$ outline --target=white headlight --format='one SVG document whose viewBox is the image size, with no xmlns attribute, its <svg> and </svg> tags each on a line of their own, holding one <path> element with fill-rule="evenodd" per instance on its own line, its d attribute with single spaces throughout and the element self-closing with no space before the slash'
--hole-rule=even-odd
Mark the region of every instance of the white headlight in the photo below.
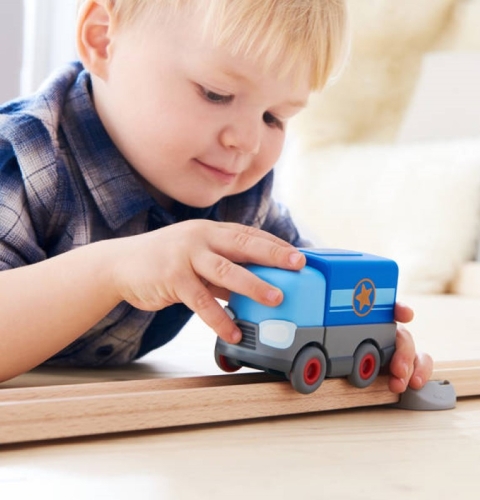
<svg viewBox="0 0 480 500">
<path fill-rule="evenodd" d="M 286 349 L 292 345 L 295 337 L 296 326 L 295 323 L 281 320 L 267 320 L 259 323 L 259 339 L 262 344 L 281 349 Z"/>
</svg>

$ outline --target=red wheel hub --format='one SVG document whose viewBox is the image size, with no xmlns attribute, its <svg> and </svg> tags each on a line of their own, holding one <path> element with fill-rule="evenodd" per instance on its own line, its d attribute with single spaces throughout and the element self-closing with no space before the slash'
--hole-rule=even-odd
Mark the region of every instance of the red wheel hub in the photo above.
<svg viewBox="0 0 480 500">
<path fill-rule="evenodd" d="M 303 375 L 305 383 L 309 385 L 313 385 L 316 381 L 317 382 L 321 374 L 321 364 L 319 360 L 315 358 L 311 358 L 305 365 Z"/>
<path fill-rule="evenodd" d="M 230 372 L 230 373 L 238 371 L 240 367 L 237 365 L 232 364 L 226 356 L 220 354 L 219 359 L 219 363 L 222 370 L 226 372 Z"/>
<path fill-rule="evenodd" d="M 369 379 L 375 371 L 376 365 L 376 361 L 374 355 L 369 353 L 364 356 L 361 361 L 359 368 L 359 374 L 362 379 L 365 380 Z"/>
</svg>

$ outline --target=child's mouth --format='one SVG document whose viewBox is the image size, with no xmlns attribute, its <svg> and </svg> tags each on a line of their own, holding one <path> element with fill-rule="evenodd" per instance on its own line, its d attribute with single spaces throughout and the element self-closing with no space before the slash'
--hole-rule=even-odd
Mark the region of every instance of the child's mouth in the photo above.
<svg viewBox="0 0 480 500">
<path fill-rule="evenodd" d="M 238 174 L 236 173 L 229 172 L 221 168 L 210 165 L 203 162 L 197 159 L 195 159 L 196 162 L 202 169 L 205 172 L 210 176 L 225 184 L 231 184 L 236 178 Z"/>
</svg>

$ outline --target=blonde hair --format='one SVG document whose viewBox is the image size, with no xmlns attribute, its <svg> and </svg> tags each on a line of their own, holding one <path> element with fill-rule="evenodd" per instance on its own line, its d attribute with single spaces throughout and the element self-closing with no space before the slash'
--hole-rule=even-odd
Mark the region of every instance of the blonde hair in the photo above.
<svg viewBox="0 0 480 500">
<path fill-rule="evenodd" d="M 142 15 L 150 17 L 155 14 L 155 8 L 166 7 L 167 11 L 162 10 L 162 18 L 169 14 L 174 14 L 184 7 L 194 8 L 203 15 L 205 32 L 213 35 L 214 44 L 225 47 L 235 55 L 239 54 L 262 61 L 266 69 L 273 67 L 278 68 L 280 76 L 309 72 L 311 89 L 322 89 L 327 82 L 338 74 L 343 66 L 349 50 L 349 31 L 347 10 L 345 0 L 103 0 L 111 9 L 113 15 L 119 24 L 127 24 L 133 22 Z M 79 7 L 86 0 L 78 0 Z"/>
</svg>

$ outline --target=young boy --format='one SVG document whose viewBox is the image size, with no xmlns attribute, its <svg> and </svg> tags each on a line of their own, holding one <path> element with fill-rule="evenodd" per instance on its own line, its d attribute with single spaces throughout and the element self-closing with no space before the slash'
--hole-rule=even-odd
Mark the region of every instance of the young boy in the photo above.
<svg viewBox="0 0 480 500">
<path fill-rule="evenodd" d="M 78 18 L 77 45 L 81 61 L 57 73 L 31 98 L 10 103 L 0 109 L 0 270 L 0 380 L 8 379 L 44 362 L 54 365 L 98 366 L 126 363 L 171 340 L 195 311 L 224 341 L 239 342 L 241 334 L 214 297 L 226 298 L 231 290 L 263 303 L 276 306 L 282 299 L 282 292 L 259 280 L 239 264 L 249 262 L 297 270 L 304 266 L 304 257 L 293 247 L 305 245 L 286 212 L 271 199 L 272 169 L 281 152 L 288 120 L 304 107 L 311 91 L 323 87 L 344 55 L 346 40 L 345 5 L 339 0 L 83 0 Z M 398 327 L 396 353 L 391 364 L 390 389 L 395 392 L 421 387 L 430 377 L 433 362 L 428 355 L 416 355 L 412 337 L 402 325 Z M 413 315 L 408 307 L 397 305 L 396 320 L 406 323 Z"/>
</svg>

